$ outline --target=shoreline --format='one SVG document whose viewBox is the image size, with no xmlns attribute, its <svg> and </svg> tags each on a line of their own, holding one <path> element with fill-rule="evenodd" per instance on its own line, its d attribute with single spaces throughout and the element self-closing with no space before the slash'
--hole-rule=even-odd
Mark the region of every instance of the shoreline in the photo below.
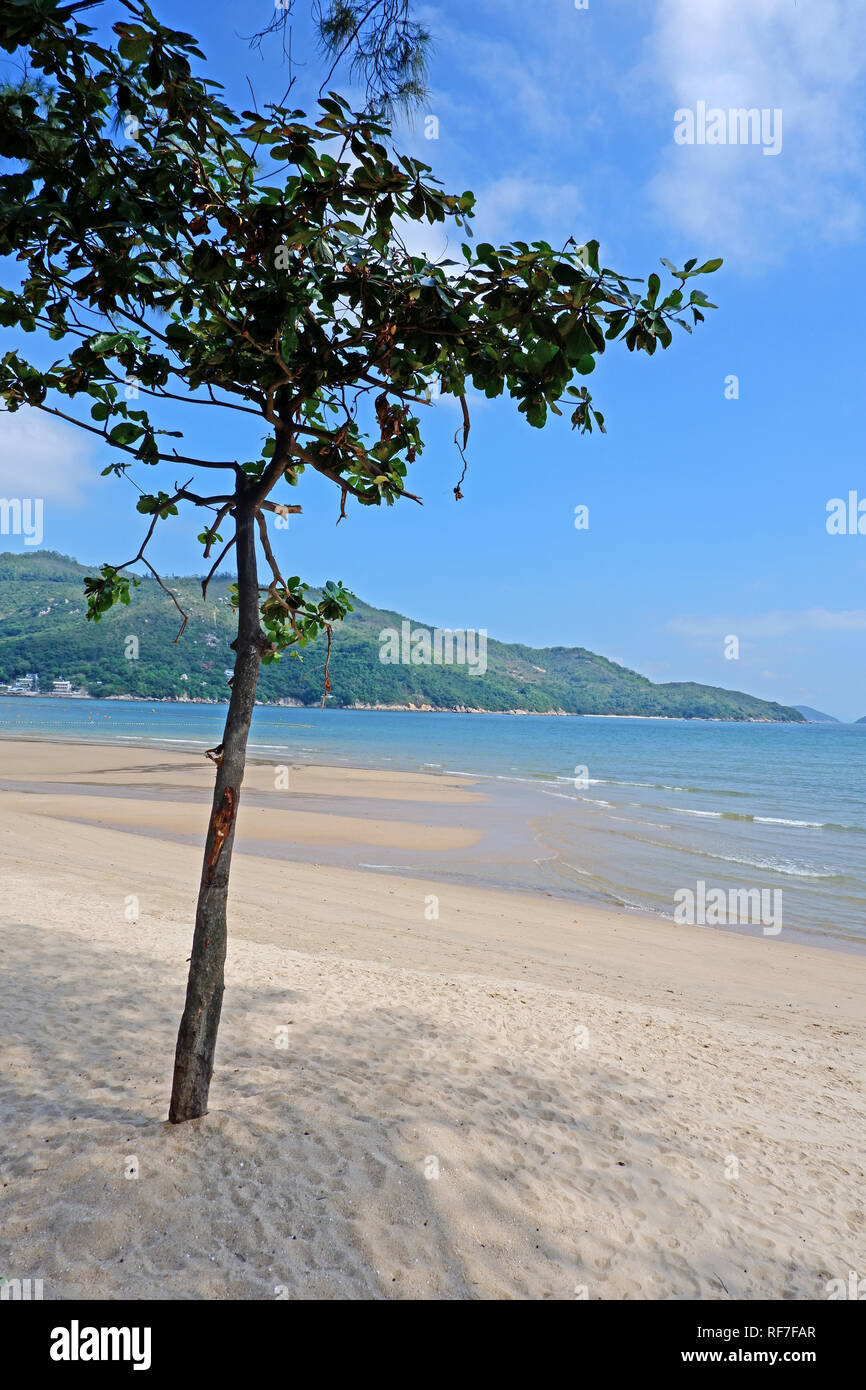
<svg viewBox="0 0 866 1390">
<path fill-rule="evenodd" d="M 323 712 L 382 712 L 424 714 L 462 714 L 524 717 L 638 720 L 642 722 L 673 722 L 696 723 L 807 725 L 814 721 L 779 719 L 739 719 L 732 717 L 585 713 L 554 709 L 543 711 L 520 709 L 496 710 L 464 706 L 442 707 L 433 705 L 377 704 L 354 703 L 345 705 L 327 704 Z M 228 706 L 228 699 L 187 698 L 126 695 L 92 696 L 88 693 L 74 694 L 59 694 L 52 692 L 16 692 L 0 691 L 0 698 L 23 699 L 92 700 L 96 702 L 191 705 L 220 708 Z M 291 700 L 271 701 L 256 700 L 255 707 L 273 709 L 321 710 L 319 703 L 305 704 Z"/>
<path fill-rule="evenodd" d="M 650 930 L 660 923 L 677 931 L 710 931 L 713 934 L 844 955 L 846 958 L 865 958 L 866 944 L 857 937 L 834 935 L 800 926 L 786 926 L 780 935 L 757 935 L 753 926 L 738 923 L 677 924 L 671 915 L 594 896 L 579 884 L 532 887 L 451 874 L 421 867 L 413 872 L 413 880 L 436 879 L 452 885 L 573 905 L 575 910 L 605 911 L 627 921 L 643 921 Z M 239 856 L 261 855 L 279 862 L 279 853 L 268 847 L 288 840 L 311 851 L 316 846 L 344 846 L 431 852 L 469 849 L 479 844 L 479 833 L 460 832 L 455 827 L 449 838 L 440 828 L 425 826 L 423 836 L 402 837 L 367 815 L 344 818 L 331 805 L 324 815 L 309 810 L 282 813 L 279 825 L 268 823 L 262 807 L 256 808 L 260 818 L 252 845 L 239 833 L 236 849 Z M 490 800 L 482 796 L 471 798 L 472 785 L 489 783 L 492 792 L 504 782 L 530 786 L 548 779 L 540 773 L 538 777 L 510 778 L 502 774 L 427 767 L 422 769 L 386 768 L 380 763 L 292 762 L 292 749 L 281 750 L 293 775 L 308 773 L 330 778 L 329 790 L 334 799 L 345 793 L 345 780 L 361 780 L 367 794 L 381 797 L 381 789 L 370 790 L 382 778 L 418 784 L 424 791 L 411 799 L 429 800 L 436 795 L 432 785 L 451 782 L 470 792 L 470 799 Z M 207 740 L 150 739 L 140 742 L 136 735 L 124 736 L 121 739 L 0 734 L 0 743 L 75 749 L 100 748 L 120 752 L 160 753 L 203 760 L 195 765 L 206 780 L 202 785 L 210 797 L 211 766 L 202 755 Z M 183 814 L 173 818 L 141 810 L 138 817 L 117 813 L 111 828 L 134 835 L 138 832 L 167 842 L 203 846 L 206 822 L 204 819 L 191 832 L 183 822 Z M 247 768 L 274 769 L 275 760 L 253 744 L 247 757 Z M 394 876 L 401 867 L 358 862 L 358 869 L 365 875 Z M 247 814 L 251 792 L 256 790 L 247 776 L 241 808 Z M 124 799 L 142 808 L 142 793 Z M 64 807 L 66 824 L 72 819 L 68 803 Z M 306 862 L 303 855 L 288 862 Z"/>
<path fill-rule="evenodd" d="M 837 952 L 692 927 L 553 897 L 332 866 L 309 844 L 297 862 L 241 852 L 233 865 L 226 992 L 209 1115 L 185 1127 L 165 1123 L 174 1045 L 184 991 L 202 849 L 135 826 L 142 805 L 158 816 L 206 815 L 211 765 L 185 751 L 35 740 L 6 745 L 6 771 L 34 789 L 0 792 L 2 1009 L 0 1130 L 15 1137 L 3 1162 L 0 1263 L 45 1281 L 45 1298 L 264 1299 L 279 1285 L 293 1298 L 570 1299 L 581 1285 L 592 1299 L 824 1298 L 826 1281 L 856 1267 L 862 1232 L 866 961 Z M 309 765 L 297 768 L 296 799 L 318 821 L 338 806 L 343 838 L 389 827 L 425 846 L 431 829 L 463 828 L 484 799 L 478 778 Z M 250 813 L 267 817 L 273 766 L 250 763 Z"/>
</svg>

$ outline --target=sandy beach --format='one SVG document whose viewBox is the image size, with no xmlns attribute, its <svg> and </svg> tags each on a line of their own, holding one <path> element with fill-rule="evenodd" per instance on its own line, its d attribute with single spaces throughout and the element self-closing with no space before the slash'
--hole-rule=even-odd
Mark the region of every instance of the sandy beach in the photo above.
<svg viewBox="0 0 866 1390">
<path fill-rule="evenodd" d="M 866 1269 L 863 1169 L 866 958 L 667 922 L 566 901 L 317 863 L 316 853 L 340 845 L 456 851 L 477 843 L 461 812 L 484 803 L 483 785 L 461 777 L 294 766 L 279 793 L 273 764 L 250 765 L 234 863 L 227 984 L 209 1115 L 182 1127 L 165 1123 L 213 768 L 201 755 L 130 747 L 0 741 L 0 953 L 0 1266 L 9 1276 L 42 1278 L 46 1299 L 496 1298 L 631 1299 L 825 1298 L 827 1281 Z M 283 843 L 304 861 L 278 858 Z"/>
</svg>

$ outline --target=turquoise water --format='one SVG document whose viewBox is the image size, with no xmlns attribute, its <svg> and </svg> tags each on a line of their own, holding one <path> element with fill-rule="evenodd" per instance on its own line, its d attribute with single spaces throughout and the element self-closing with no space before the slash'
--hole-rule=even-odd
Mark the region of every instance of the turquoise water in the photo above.
<svg viewBox="0 0 866 1390">
<path fill-rule="evenodd" d="M 367 850 L 332 852 L 334 862 L 535 890 L 611 903 L 672 917 L 676 891 L 703 881 L 709 888 L 778 890 L 782 892 L 784 937 L 808 932 L 829 944 L 866 946 L 866 725 L 790 725 L 330 710 L 258 707 L 254 721 L 250 754 L 257 759 L 481 775 L 486 803 L 462 812 L 462 820 L 483 830 L 484 842 L 470 851 L 415 855 L 400 851 L 399 862 L 385 863 Z M 75 739 L 202 750 L 219 742 L 225 709 L 207 705 L 26 698 L 0 699 L 0 736 Z M 418 808 L 394 804 L 391 814 L 419 818 Z M 434 818 L 454 823 L 454 807 L 438 807 Z M 284 857 L 304 857 L 289 846 L 279 848 Z"/>
</svg>

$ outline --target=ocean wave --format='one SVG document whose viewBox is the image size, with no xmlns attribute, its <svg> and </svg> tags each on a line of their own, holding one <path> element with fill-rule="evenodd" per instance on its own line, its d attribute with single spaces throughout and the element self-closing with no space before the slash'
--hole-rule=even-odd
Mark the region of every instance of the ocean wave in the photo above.
<svg viewBox="0 0 866 1390">
<path fill-rule="evenodd" d="M 763 816 L 754 813 L 725 811 L 711 811 L 689 808 L 664 806 L 657 808 L 669 812 L 697 817 L 752 824 L 772 825 L 798 829 L 803 828 L 839 831 L 858 834 L 866 834 L 866 828 L 855 825 L 840 824 L 832 822 L 815 822 L 790 818 Z"/>
<path fill-rule="evenodd" d="M 772 857 L 754 858 L 744 855 L 718 853 L 686 843 L 658 841 L 653 838 L 634 833 L 615 832 L 638 845 L 654 848 L 678 855 L 684 855 L 693 860 L 709 860 L 740 865 L 782 875 L 810 879 L 846 881 L 846 874 L 828 865 L 817 866 L 791 860 Z"/>
<path fill-rule="evenodd" d="M 642 781 L 624 780 L 616 778 L 588 778 L 590 784 L 601 784 L 617 787 L 656 790 L 686 794 L 740 798 L 750 795 L 750 792 L 729 788 L 701 785 L 696 786 L 660 783 L 647 783 Z M 570 782 L 574 780 L 572 776 L 557 774 L 555 781 Z"/>
<path fill-rule="evenodd" d="M 705 788 L 673 786 L 675 785 L 650 783 L 622 780 L 611 778 L 588 778 L 585 783 L 591 785 L 607 785 L 616 787 L 671 791 L 681 793 L 702 793 Z M 555 781 L 563 783 L 573 783 L 575 779 L 573 775 L 567 775 L 557 774 Z"/>
<path fill-rule="evenodd" d="M 564 799 L 573 802 L 580 802 L 605 807 L 612 807 L 613 803 L 605 800 L 601 800 L 577 795 L 569 795 L 563 792 L 551 791 L 539 788 L 542 794 L 559 799 Z"/>
<path fill-rule="evenodd" d="M 771 858 L 753 859 L 748 857 L 719 854 L 703 851 L 702 856 L 716 861 L 732 863 L 794 877 L 813 879 L 842 879 L 846 876 L 827 866 L 821 869 L 815 867 L 799 865 L 789 860 L 779 860 Z"/>
<path fill-rule="evenodd" d="M 772 817 L 755 816 L 751 817 L 743 817 L 747 820 L 752 820 L 756 823 L 767 824 L 774 824 L 800 828 L 817 828 L 821 829 L 825 828 L 825 823 L 821 822 L 813 822 Z"/>
</svg>

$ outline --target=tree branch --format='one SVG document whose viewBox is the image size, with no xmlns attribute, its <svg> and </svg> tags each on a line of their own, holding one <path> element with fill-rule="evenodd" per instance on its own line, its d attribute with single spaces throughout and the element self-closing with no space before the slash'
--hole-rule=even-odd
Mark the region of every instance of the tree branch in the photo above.
<svg viewBox="0 0 866 1390">
<path fill-rule="evenodd" d="M 222 561 L 236 542 L 236 536 L 232 536 L 225 546 L 206 577 L 201 583 L 202 593 L 202 599 L 206 598 L 208 586 Z M 205 551 L 206 556 L 209 551 Z"/>
</svg>

